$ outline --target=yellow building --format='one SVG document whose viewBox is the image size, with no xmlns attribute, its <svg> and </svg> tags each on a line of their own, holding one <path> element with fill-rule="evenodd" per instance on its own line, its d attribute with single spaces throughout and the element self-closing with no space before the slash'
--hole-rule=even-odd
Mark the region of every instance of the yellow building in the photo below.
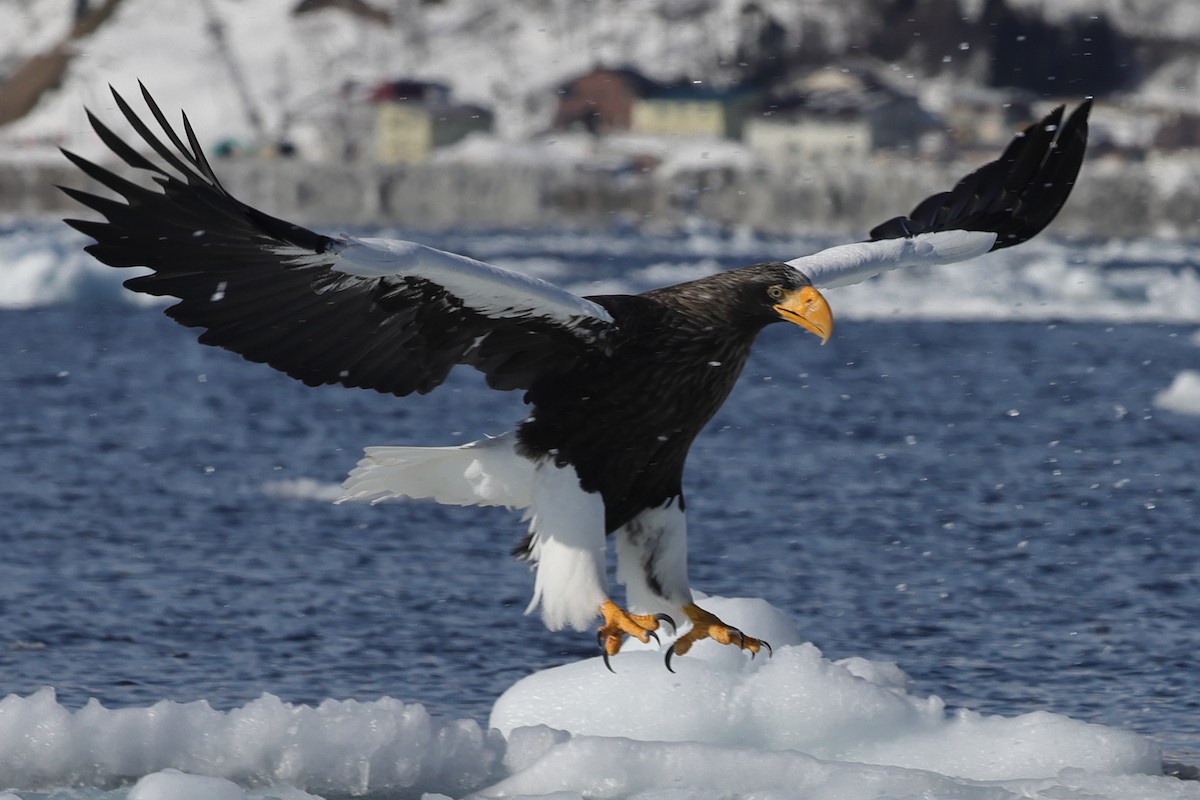
<svg viewBox="0 0 1200 800">
<path fill-rule="evenodd" d="M 678 98 L 649 98 L 636 100 L 632 105 L 630 130 L 634 133 L 726 137 L 729 126 L 727 111 L 723 103 L 716 100 L 693 100 Z"/>
<path fill-rule="evenodd" d="M 415 163 L 426 160 L 433 149 L 433 131 L 434 123 L 428 109 L 406 103 L 387 102 L 376 105 L 375 123 L 374 160 L 380 164 Z"/>
<path fill-rule="evenodd" d="M 744 140 L 747 146 L 770 162 L 805 162 L 867 157 L 873 148 L 872 133 L 868 121 L 862 117 L 793 119 L 772 117 L 750 119 L 745 125 Z"/>
<path fill-rule="evenodd" d="M 473 131 L 492 131 L 494 117 L 491 111 L 477 106 L 452 102 L 449 87 L 439 84 L 405 80 L 383 84 L 375 90 L 372 99 L 374 114 L 369 154 L 379 164 L 417 163 L 427 160 L 435 149 L 457 142 Z"/>
<path fill-rule="evenodd" d="M 720 137 L 734 139 L 741 138 L 743 125 L 748 112 L 756 99 L 755 93 L 743 87 L 726 90 L 714 90 L 704 86 L 685 84 L 659 88 L 633 101 L 630 116 L 630 132 L 646 134 Z"/>
</svg>

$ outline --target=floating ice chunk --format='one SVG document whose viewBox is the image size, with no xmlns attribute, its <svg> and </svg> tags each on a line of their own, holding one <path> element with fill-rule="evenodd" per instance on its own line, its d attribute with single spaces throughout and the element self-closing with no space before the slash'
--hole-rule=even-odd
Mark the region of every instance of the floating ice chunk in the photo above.
<svg viewBox="0 0 1200 800">
<path fill-rule="evenodd" d="M 312 500 L 325 503 L 333 502 L 342 497 L 345 493 L 340 483 L 324 482 L 309 478 L 296 478 L 283 480 L 265 482 L 262 486 L 262 492 L 268 496 L 280 499 L 299 500 Z"/>
<path fill-rule="evenodd" d="M 39 230 L 0 233 L 0 262 L 4 267 L 0 272 L 0 308 L 23 309 L 77 302 L 93 304 L 131 302 L 130 293 L 122 288 L 120 281 L 148 271 L 139 268 L 128 271 L 116 271 L 101 264 L 81 249 L 89 240 L 61 226 L 63 230 L 44 233 Z M 154 297 L 153 304 L 161 305 L 162 301 Z M 146 304 L 140 299 L 132 302 Z"/>
<path fill-rule="evenodd" d="M 1186 370 L 1176 375 L 1170 386 L 1166 389 L 1160 392 L 1154 397 L 1153 404 L 1158 407 L 1175 412 L 1200 415 L 1200 371 Z"/>
<path fill-rule="evenodd" d="M 137 781 L 129 791 L 126 800 L 324 800 L 320 797 L 288 785 L 276 785 L 245 790 L 236 783 L 223 778 L 189 774 L 171 769 L 148 775 Z M 0 796 L 0 800 L 21 800 L 14 796 Z"/>
<path fill-rule="evenodd" d="M 674 661 L 676 675 L 665 670 L 659 653 L 631 652 L 613 659 L 616 676 L 608 672 L 598 658 L 540 672 L 513 685 L 495 704 L 490 724 L 516 740 L 521 726 L 540 725 L 571 732 L 576 738 L 550 749 L 543 759 L 612 758 L 614 746 L 599 737 L 655 742 L 704 743 L 732 750 L 684 749 L 654 756 L 668 764 L 721 761 L 737 772 L 747 749 L 764 752 L 760 759 L 790 773 L 827 772 L 818 762 L 860 763 L 910 769 L 974 781 L 1050 778 L 1069 768 L 1091 772 L 1160 773 L 1162 756 L 1156 744 L 1136 735 L 1043 712 L 1006 718 L 965 711 L 948 714 L 940 697 L 912 694 L 907 676 L 893 664 L 854 659 L 830 662 L 811 643 L 776 646 L 774 657 L 753 659 L 727 646 L 699 647 Z M 710 598 L 700 602 L 732 625 L 780 644 L 797 637 L 779 630 L 783 615 L 764 603 Z M 792 760 L 766 753 L 786 750 L 806 753 L 818 761 Z M 766 790 L 783 784 L 738 784 L 744 792 L 754 785 Z M 634 776 L 631 783 L 644 789 L 653 787 Z M 648 759 L 638 747 L 637 764 Z M 691 773 L 679 773 L 679 780 L 693 780 Z M 588 796 L 590 787 L 578 786 Z"/>
<path fill-rule="evenodd" d="M 701 602 L 728 622 L 772 641 L 777 653 L 752 660 L 731 648 L 702 643 L 675 662 L 678 675 L 664 670 L 661 652 L 632 648 L 614 659 L 615 676 L 596 659 L 540 672 L 514 685 L 495 705 L 492 722 L 507 732 L 507 740 L 469 720 L 446 722 L 431 718 L 422 707 L 385 698 L 374 702 L 326 701 L 315 707 L 294 705 L 267 695 L 231 711 L 218 711 L 203 702 L 110 710 L 94 702 L 77 711 L 62 707 L 51 690 L 0 699 L 0 786 L 16 787 L 0 800 L 18 800 L 29 789 L 55 788 L 52 797 L 91 799 L 105 786 L 133 783 L 111 796 L 131 800 L 311 800 L 323 797 L 491 797 L 628 798 L 668 800 L 787 798 L 846 800 L 910 797 L 953 800 L 1086 797 L 1092 800 L 1200 798 L 1200 784 L 1162 776 L 1159 748 L 1143 737 L 1042 712 L 1007 718 L 964 711 L 948 714 L 939 698 L 914 695 L 908 676 L 894 664 L 857 658 L 829 661 L 812 644 L 801 644 L 790 618 L 763 601 L 712 597 Z"/>
<path fill-rule="evenodd" d="M 1168 800 L 1200 797 L 1200 785 L 1152 775 L 1123 775 L 1068 769 L 1053 778 L 978 782 L 925 771 L 847 762 L 826 761 L 795 751 L 771 751 L 693 743 L 638 742 L 624 738 L 577 737 L 555 748 L 528 769 L 478 793 L 477 797 L 610 798 L 659 798 L 663 800 L 723 800 L 731 798 L 769 798 L 805 800 L 878 800 L 882 798 L 924 798 L 928 800 L 1022 800 L 1026 798 L 1083 798 L 1090 800 Z"/>
<path fill-rule="evenodd" d="M 516 728 L 508 736 L 506 753 L 504 759 L 504 766 L 509 773 L 517 773 L 532 765 L 554 747 L 571 739 L 570 733 L 541 725 Z"/>
<path fill-rule="evenodd" d="M 11 695 L 0 701 L 0 786 L 100 786 L 174 769 L 255 786 L 280 785 L 312 792 L 357 795 L 387 791 L 463 793 L 493 779 L 505 744 L 471 720 L 443 721 L 431 717 L 422 706 L 385 698 L 370 702 L 327 700 L 314 707 L 287 703 L 268 694 L 230 711 L 219 711 L 202 701 L 184 704 L 164 701 L 145 708 L 108 709 L 93 701 L 77 711 L 60 706 L 52 689 L 44 689 L 28 697 Z M 158 790 L 153 780 L 145 791 Z M 161 780 L 186 782 L 178 776 Z"/>
<path fill-rule="evenodd" d="M 174 770 L 166 770 L 143 777 L 130 790 L 127 800 L 246 800 L 246 793 L 236 784 L 224 778 L 190 775 Z"/>
</svg>

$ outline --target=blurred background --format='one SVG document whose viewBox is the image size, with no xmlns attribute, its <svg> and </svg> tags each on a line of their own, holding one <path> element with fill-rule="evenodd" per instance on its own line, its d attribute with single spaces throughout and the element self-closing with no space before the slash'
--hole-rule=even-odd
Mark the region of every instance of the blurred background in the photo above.
<svg viewBox="0 0 1200 800">
<path fill-rule="evenodd" d="M 133 96 L 143 80 L 170 116 L 185 108 L 206 148 L 231 164 L 218 168 L 236 194 L 288 216 L 355 225 L 395 224 L 426 229 L 632 224 L 670 230 L 694 220 L 784 234 L 862 229 L 996 153 L 1016 129 L 1058 104 L 1096 96 L 1090 163 L 1058 230 L 1074 235 L 1197 235 L 1200 222 L 1196 146 L 1200 139 L 1200 7 L 1189 0 L 717 0 L 513 0 L 503 3 L 433 0 L 0 0 L 0 210 L 23 214 L 57 210 L 67 203 L 51 186 L 65 170 L 57 146 L 100 157 L 103 149 L 86 122 L 85 105 L 110 121 L 118 116 L 107 86 Z"/>
</svg>

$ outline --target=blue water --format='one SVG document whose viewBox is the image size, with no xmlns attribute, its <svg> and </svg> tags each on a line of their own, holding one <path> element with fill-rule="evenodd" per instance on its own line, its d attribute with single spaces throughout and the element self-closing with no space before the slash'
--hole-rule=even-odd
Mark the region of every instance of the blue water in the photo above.
<svg viewBox="0 0 1200 800">
<path fill-rule="evenodd" d="M 1152 734 L 1173 754 L 1194 761 L 1200 751 L 1200 696 L 1196 692 L 1200 629 L 1200 418 L 1152 408 L 1151 397 L 1200 360 L 1190 325 L 1089 322 L 969 322 L 849 320 L 827 346 L 782 326 L 763 335 L 737 390 L 693 449 L 688 475 L 692 584 L 711 594 L 762 596 L 796 615 L 804 635 L 832 656 L 894 660 L 913 677 L 918 692 L 939 694 L 951 705 L 1006 715 L 1041 709 Z M 68 707 L 93 697 L 115 707 L 198 698 L 228 709 L 268 691 L 294 702 L 393 695 L 444 716 L 486 719 L 492 700 L 518 677 L 596 652 L 590 633 L 549 633 L 524 610 L 533 583 L 527 568 L 507 556 L 524 529 L 512 513 L 417 504 L 335 506 L 315 497 L 280 497 L 270 486 L 303 479 L 336 484 L 368 444 L 449 444 L 501 433 L 522 415 L 519 395 L 486 391 L 476 375 L 462 370 L 431 396 L 400 399 L 338 388 L 310 389 L 262 366 L 204 346 L 153 308 L 76 302 L 0 315 L 0 696 L 52 685 Z M 610 256 L 596 270 L 622 269 Z"/>
</svg>

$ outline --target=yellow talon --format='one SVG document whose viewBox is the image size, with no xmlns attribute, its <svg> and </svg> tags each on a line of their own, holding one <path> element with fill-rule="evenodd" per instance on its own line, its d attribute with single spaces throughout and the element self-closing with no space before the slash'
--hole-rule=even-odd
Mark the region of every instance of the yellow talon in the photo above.
<svg viewBox="0 0 1200 800">
<path fill-rule="evenodd" d="M 606 600 L 599 608 L 605 622 L 597 629 L 597 640 L 602 648 L 604 661 L 609 670 L 613 671 L 608 658 L 617 654 L 626 636 L 631 636 L 646 644 L 652 639 L 659 640 L 655 632 L 659 628 L 660 620 L 674 622 L 665 615 L 648 615 L 633 614 L 620 608 L 610 600 Z"/>
<path fill-rule="evenodd" d="M 763 640 L 744 635 L 741 631 L 723 622 L 717 617 L 694 604 L 689 604 L 682 609 L 693 624 L 692 629 L 677 639 L 667 651 L 665 661 L 667 669 L 673 672 L 671 661 L 673 656 L 682 655 L 689 651 L 695 642 L 705 639 L 710 639 L 724 645 L 734 644 L 741 649 L 749 651 L 753 657 L 764 647 L 771 653 L 771 646 Z"/>
</svg>

